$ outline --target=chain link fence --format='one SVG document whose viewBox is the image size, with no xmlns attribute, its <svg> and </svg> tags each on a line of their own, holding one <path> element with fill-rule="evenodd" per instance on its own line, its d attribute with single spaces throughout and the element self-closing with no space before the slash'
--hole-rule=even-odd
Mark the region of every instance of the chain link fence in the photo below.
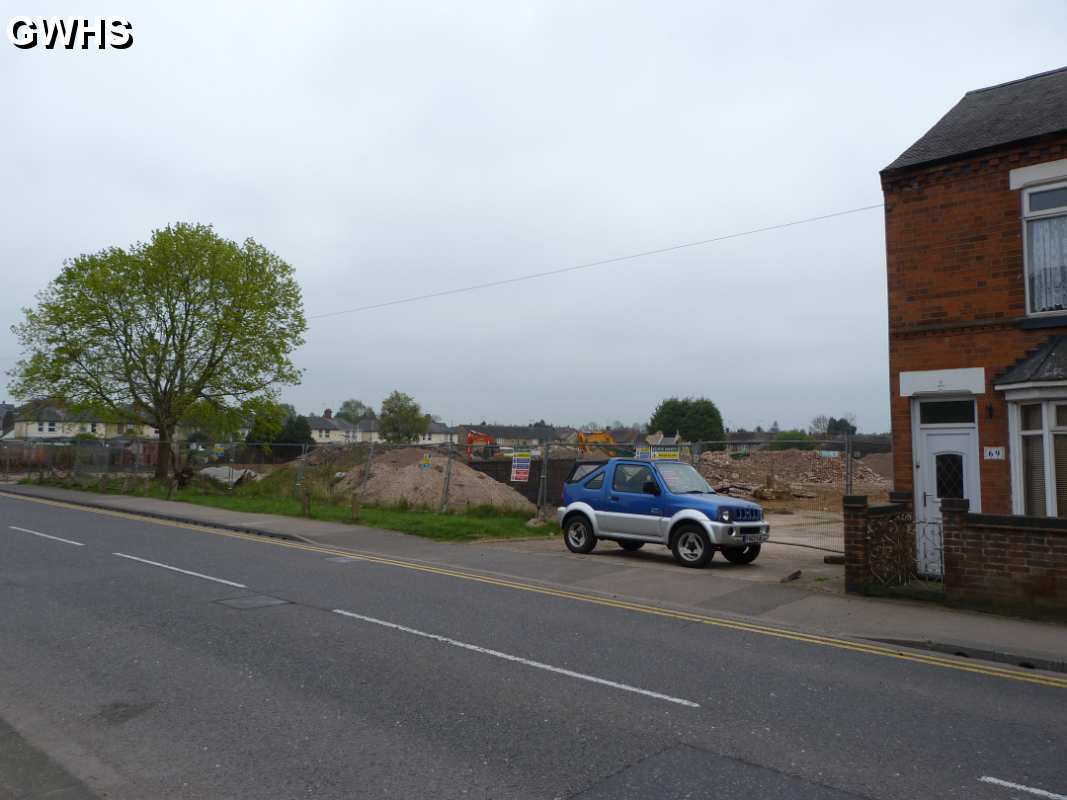
<svg viewBox="0 0 1067 800">
<path fill-rule="evenodd" d="M 174 490 L 189 488 L 311 503 L 352 504 L 354 514 L 363 505 L 416 508 L 434 511 L 460 511 L 484 507 L 532 515 L 540 509 L 546 517 L 562 502 L 564 480 L 576 462 L 614 457 L 681 460 L 697 469 L 716 493 L 759 503 L 765 509 L 775 542 L 843 552 L 842 497 L 862 493 L 878 503 L 889 497 L 889 453 L 856 452 L 850 436 L 833 438 L 785 440 L 711 441 L 665 445 L 546 443 L 524 448 L 497 445 L 348 443 L 327 445 L 181 442 L 161 454 L 171 460 Z M 7 480 L 34 478 L 83 485 L 106 483 L 115 490 L 114 481 L 145 482 L 154 475 L 161 453 L 158 442 L 137 440 L 53 442 L 0 442 L 0 477 Z"/>
</svg>

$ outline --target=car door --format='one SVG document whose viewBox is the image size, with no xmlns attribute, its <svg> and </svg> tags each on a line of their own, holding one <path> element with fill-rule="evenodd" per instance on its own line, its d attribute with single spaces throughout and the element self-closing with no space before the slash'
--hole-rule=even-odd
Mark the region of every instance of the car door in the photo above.
<svg viewBox="0 0 1067 800">
<path fill-rule="evenodd" d="M 645 483 L 652 482 L 659 485 L 651 468 L 647 464 L 627 462 L 622 462 L 615 465 L 604 501 L 604 512 L 597 517 L 603 533 L 615 533 L 652 539 L 658 536 L 659 528 L 658 522 L 662 514 L 661 496 L 644 493 Z"/>
</svg>

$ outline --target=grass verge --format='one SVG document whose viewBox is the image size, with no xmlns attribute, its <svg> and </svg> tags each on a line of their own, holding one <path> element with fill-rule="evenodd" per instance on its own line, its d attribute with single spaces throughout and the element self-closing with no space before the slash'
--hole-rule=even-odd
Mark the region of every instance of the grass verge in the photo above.
<svg viewBox="0 0 1067 800">
<path fill-rule="evenodd" d="M 350 505 L 312 500 L 310 518 L 323 521 L 362 525 L 408 533 L 435 540 L 459 542 L 490 538 L 518 538 L 548 536 L 552 530 L 551 526 L 531 527 L 527 525 L 528 515 L 502 512 L 491 507 L 476 507 L 464 512 L 437 513 L 429 510 L 401 508 L 362 507 L 358 520 L 353 520 Z M 238 491 L 215 490 L 202 485 L 173 491 L 170 500 L 246 513 L 303 517 L 301 502 L 294 497 L 266 497 L 260 494 L 243 495 Z M 87 483 L 45 479 L 23 481 L 28 484 L 53 486 L 107 494 L 116 494 L 167 499 L 167 487 L 154 481 L 108 481 Z"/>
</svg>

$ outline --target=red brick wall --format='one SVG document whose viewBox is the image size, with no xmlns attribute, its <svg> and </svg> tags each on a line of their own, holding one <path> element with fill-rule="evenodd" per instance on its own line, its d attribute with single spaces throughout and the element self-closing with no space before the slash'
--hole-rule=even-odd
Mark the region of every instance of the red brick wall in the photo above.
<svg viewBox="0 0 1067 800">
<path fill-rule="evenodd" d="M 896 490 L 911 490 L 913 483 L 910 400 L 899 396 L 900 371 L 985 367 L 987 393 L 978 397 L 979 446 L 1009 446 L 1006 407 L 1001 394 L 992 390 L 993 378 L 1060 329 L 1022 330 L 1017 324 L 1026 314 L 1020 192 L 1008 189 L 1010 169 L 1067 157 L 1067 135 L 1061 134 L 996 152 L 882 177 L 886 224 L 891 412 Z M 1009 460 L 981 462 L 982 511 L 1004 514 L 1011 513 Z"/>
<path fill-rule="evenodd" d="M 942 504 L 944 543 L 944 589 L 946 603 L 997 611 L 1010 611 L 1048 618 L 1067 619 L 1067 520 L 968 514 L 966 501 L 943 500 Z"/>
</svg>

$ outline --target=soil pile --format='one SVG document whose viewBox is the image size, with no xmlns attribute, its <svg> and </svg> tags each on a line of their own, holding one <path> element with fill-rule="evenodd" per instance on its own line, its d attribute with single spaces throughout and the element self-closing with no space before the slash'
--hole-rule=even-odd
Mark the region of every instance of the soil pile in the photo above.
<svg viewBox="0 0 1067 800">
<path fill-rule="evenodd" d="M 369 505 L 394 506 L 404 503 L 413 506 L 437 509 L 441 501 L 447 462 L 446 454 L 415 448 L 405 448 L 374 455 L 369 476 L 363 489 L 362 502 Z M 469 467 L 460 458 L 453 458 L 449 483 L 448 509 L 458 511 L 477 506 L 490 506 L 502 510 L 535 514 L 536 507 L 515 489 Z M 363 483 L 364 466 L 350 471 L 334 488 L 335 492 L 350 493 Z M 424 452 L 430 455 L 430 467 L 423 467 Z"/>
</svg>

